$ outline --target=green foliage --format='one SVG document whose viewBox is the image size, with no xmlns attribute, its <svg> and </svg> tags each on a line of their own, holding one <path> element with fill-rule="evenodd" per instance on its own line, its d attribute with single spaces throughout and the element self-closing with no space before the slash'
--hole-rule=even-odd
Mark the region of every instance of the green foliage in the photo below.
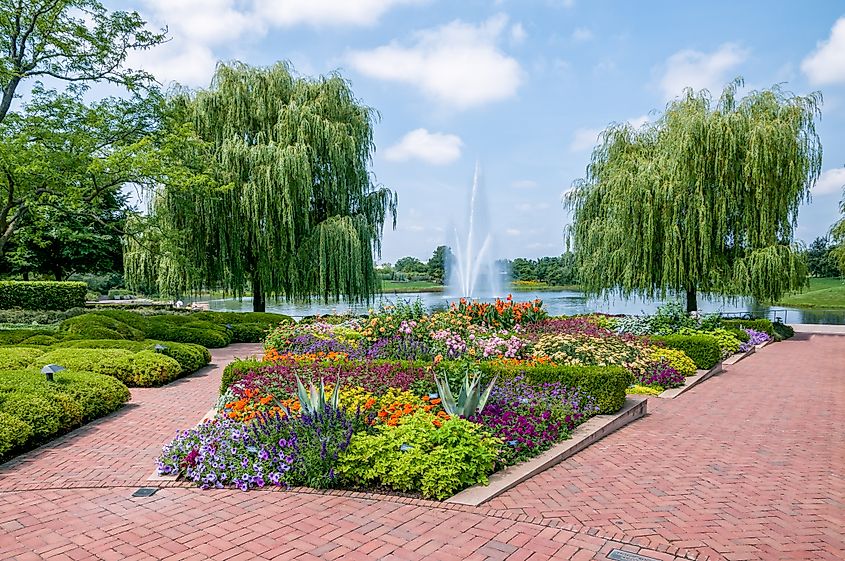
<svg viewBox="0 0 845 561">
<path fill-rule="evenodd" d="M 790 338 L 794 336 L 794 330 L 791 326 L 778 322 L 774 322 L 772 325 L 775 340 L 780 341 Z"/>
<path fill-rule="evenodd" d="M 37 358 L 31 363 L 31 367 L 39 369 L 47 364 L 57 364 L 74 371 L 91 372 L 111 376 L 130 386 L 138 386 L 145 387 L 165 384 L 177 378 L 183 372 L 179 362 L 169 357 L 149 351 L 134 352 L 123 349 L 83 349 L 66 348 L 54 350 Z"/>
<path fill-rule="evenodd" d="M 372 127 L 374 111 L 357 103 L 347 81 L 336 74 L 315 79 L 298 78 L 284 63 L 261 69 L 235 63 L 218 65 L 211 88 L 171 99 L 168 116 L 175 163 L 162 190 L 153 202 L 149 226 L 141 229 L 141 236 L 129 236 L 124 260 L 128 286 L 155 285 L 161 294 L 178 294 L 207 285 L 220 287 L 239 296 L 252 289 L 254 310 L 263 312 L 266 295 L 305 300 L 317 295 L 326 301 L 343 296 L 355 301 L 370 298 L 380 288 L 373 270 L 373 259 L 380 250 L 381 229 L 389 213 L 395 217 L 396 197 L 389 190 L 373 186 L 368 168 L 373 148 Z"/>
<path fill-rule="evenodd" d="M 243 359 L 237 358 L 228 364 L 224 369 L 221 380 L 220 393 L 222 395 L 234 383 L 238 381 L 250 371 L 269 364 L 260 360 L 252 359 Z"/>
<path fill-rule="evenodd" d="M 141 341 L 109 340 L 75 340 L 54 345 L 54 348 L 114 349 L 122 349 L 134 352 L 146 351 L 155 351 L 155 346 L 160 345 L 166 348 L 160 351 L 156 351 L 177 361 L 180 365 L 183 375 L 194 372 L 209 363 L 211 358 L 208 350 L 204 346 L 187 343 L 178 343 L 166 341 L 147 340 Z"/>
<path fill-rule="evenodd" d="M 16 449 L 21 447 L 32 437 L 33 429 L 29 424 L 12 414 L 0 412 L 0 458 L 4 458 L 11 452 Z"/>
<path fill-rule="evenodd" d="M 331 395 L 327 397 L 323 380 L 320 381 L 319 390 L 315 387 L 313 380 L 309 380 L 309 390 L 306 389 L 298 375 L 299 374 L 295 374 L 297 389 L 297 396 L 300 406 L 301 412 L 312 417 L 319 417 L 325 413 L 327 409 L 335 412 L 338 408 L 340 386 L 342 385 L 339 381 L 335 384 Z"/>
<path fill-rule="evenodd" d="M 232 343 L 253 343 L 262 342 L 267 333 L 267 328 L 262 324 L 257 323 L 253 324 L 247 323 L 241 323 L 237 324 L 232 324 L 231 331 Z"/>
<path fill-rule="evenodd" d="M 664 388 L 657 386 L 653 386 L 635 385 L 627 388 L 627 394 L 632 395 L 658 395 L 664 391 Z"/>
<path fill-rule="evenodd" d="M 721 325 L 727 329 L 735 328 L 738 329 L 752 329 L 763 332 L 771 336 L 775 334 L 772 321 L 766 319 L 721 319 Z"/>
<path fill-rule="evenodd" d="M 695 364 L 698 369 L 708 370 L 717 364 L 721 358 L 722 353 L 718 340 L 714 337 L 706 334 L 686 335 L 674 334 L 670 335 L 650 337 L 650 340 L 655 343 L 661 343 L 666 347 L 683 351 Z"/>
<path fill-rule="evenodd" d="M 44 329 L 17 329 L 15 330 L 0 330 L 0 345 L 5 346 L 14 346 L 22 344 L 24 341 L 37 336 L 45 336 L 49 337 L 55 335 L 55 331 Z"/>
<path fill-rule="evenodd" d="M 738 80 L 726 87 L 715 106 L 708 92 L 685 91 L 684 96 L 669 103 L 662 117 L 637 130 L 628 124 L 611 125 L 601 136 L 584 179 L 578 182 L 566 201 L 574 211 L 573 235 L 583 289 L 594 294 L 617 289 L 624 295 L 639 294 L 652 297 L 686 293 L 688 310 L 695 309 L 697 291 L 727 295 L 750 295 L 762 301 L 772 301 L 806 283 L 806 263 L 802 254 L 791 247 L 798 210 L 821 172 L 821 146 L 814 127 L 821 101 L 819 92 L 804 97 L 790 95 L 776 86 L 768 90 L 752 92 L 738 101 L 735 95 L 742 82 Z"/>
<path fill-rule="evenodd" d="M 443 408 L 448 415 L 467 418 L 482 411 L 488 399 L 496 380 L 495 375 L 483 391 L 479 374 L 474 374 L 471 382 L 469 378 L 469 367 L 468 365 L 460 387 L 459 395 L 457 399 L 453 395 L 448 378 L 435 375 L 435 382 L 441 402 Z"/>
<path fill-rule="evenodd" d="M 13 392 L 0 394 L 0 413 L 4 413 L 15 417 L 32 427 L 32 438 L 38 441 L 44 441 L 56 435 L 62 428 L 62 421 L 67 416 L 61 404 L 51 396 L 32 393 Z"/>
<path fill-rule="evenodd" d="M 66 319 L 86 313 L 85 308 L 78 307 L 63 311 L 49 310 L 38 310 L 10 309 L 0 310 L 0 323 L 5 324 L 19 324 L 44 325 L 57 324 Z"/>
<path fill-rule="evenodd" d="M 715 338 L 720 349 L 721 358 L 726 358 L 738 352 L 742 342 L 729 331 L 721 328 L 706 331 L 702 331 L 691 329 L 682 329 L 677 333 L 680 335 L 687 335 L 694 336 L 700 334 L 706 335 Z"/>
<path fill-rule="evenodd" d="M 404 419 L 397 427 L 378 426 L 373 434 L 358 432 L 353 435 L 349 448 L 340 457 L 336 472 L 341 479 L 351 485 L 381 485 L 400 491 L 420 491 L 424 497 L 444 499 L 469 486 L 488 483 L 487 477 L 492 471 L 502 441 L 486 434 L 480 426 L 459 418 L 444 420 L 440 429 L 435 426 L 435 416 L 424 412 L 418 412 Z"/>
<path fill-rule="evenodd" d="M 444 284 L 446 280 L 446 273 L 447 267 L 453 256 L 449 246 L 441 245 L 436 248 L 426 265 L 429 278 L 436 284 Z"/>
<path fill-rule="evenodd" d="M 490 362 L 481 362 L 479 367 L 486 380 L 498 375 L 504 384 L 516 375 L 523 374 L 531 383 L 560 382 L 569 387 L 577 387 L 583 392 L 595 398 L 601 414 L 615 413 L 624 406 L 626 390 L 633 382 L 633 376 L 630 371 L 620 366 L 609 366 L 513 365 Z"/>
<path fill-rule="evenodd" d="M 817 237 L 806 250 L 808 269 L 809 274 L 814 277 L 823 278 L 839 277 L 841 275 L 845 274 L 845 269 L 840 268 L 840 263 L 836 260 L 836 255 L 834 251 L 836 246 L 832 245 L 829 237 Z"/>
<path fill-rule="evenodd" d="M 0 349 L 0 371 L 5 370 L 12 370 L 25 368 L 39 356 L 43 355 L 45 351 L 42 349 L 30 347 L 4 347 Z"/>
<path fill-rule="evenodd" d="M 665 361 L 675 370 L 682 375 L 686 377 L 695 375 L 697 369 L 694 361 L 681 350 L 671 348 L 657 347 L 651 347 L 648 352 L 649 359 L 653 361 Z"/>
<path fill-rule="evenodd" d="M 750 340 L 749 334 L 743 329 L 736 328 L 734 329 L 727 329 L 726 331 L 742 343 Z"/>
<path fill-rule="evenodd" d="M 60 325 L 60 329 L 83 338 L 92 339 L 117 339 L 140 340 L 144 338 L 144 333 L 121 321 L 100 313 L 88 313 L 63 321 Z"/>
<path fill-rule="evenodd" d="M 19 308 L 30 310 L 66 310 L 72 308 L 85 306 L 85 297 L 87 290 L 87 284 L 80 282 L 53 282 L 31 281 L 0 281 L 0 309 Z"/>
<path fill-rule="evenodd" d="M 534 260 L 522 258 L 517 258 L 511 261 L 506 261 L 505 265 L 510 272 L 511 280 L 518 282 L 539 282 L 554 286 L 572 285 L 578 282 L 578 276 L 575 255 L 571 252 L 567 252 L 558 257 L 544 257 Z"/>
</svg>

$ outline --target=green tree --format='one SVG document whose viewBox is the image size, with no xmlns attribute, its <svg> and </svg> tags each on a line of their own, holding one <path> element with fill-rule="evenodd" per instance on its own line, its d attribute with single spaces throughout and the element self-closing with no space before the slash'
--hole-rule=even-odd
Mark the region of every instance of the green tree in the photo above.
<svg viewBox="0 0 845 561">
<path fill-rule="evenodd" d="M 836 277 L 840 274 L 837 260 L 833 253 L 834 247 L 830 245 L 830 240 L 826 237 L 817 237 L 806 250 L 807 257 L 808 271 L 811 276 L 822 278 Z"/>
<path fill-rule="evenodd" d="M 369 299 L 380 287 L 373 268 L 373 258 L 380 250 L 381 229 L 389 213 L 395 218 L 396 199 L 392 191 L 374 186 L 368 167 L 373 149 L 372 132 L 374 112 L 356 100 L 347 82 L 337 75 L 315 79 L 297 78 L 285 63 L 262 69 L 234 63 L 218 65 L 210 89 L 175 96 L 164 121 L 171 132 L 161 150 L 170 167 L 161 189 L 156 193 L 146 227 L 128 239 L 124 262 L 128 285 L 154 284 L 163 295 L 210 287 L 233 291 L 238 297 L 251 287 L 255 311 L 264 311 L 267 295 L 299 300 L 319 296 L 326 300 L 344 297 L 355 300 Z"/>
<path fill-rule="evenodd" d="M 845 275 L 845 188 L 843 188 L 843 197 L 840 203 L 840 211 L 842 218 L 832 227 L 831 232 L 832 240 L 834 245 L 831 253 L 838 262 L 839 269 L 841 274 Z"/>
<path fill-rule="evenodd" d="M 19 112 L 11 113 L 0 124 L 0 252 L 0 259 L 5 253 L 7 244 L 26 226 L 30 229 L 29 238 L 38 237 L 31 230 L 41 224 L 46 228 L 71 221 L 104 225 L 102 212 L 119 198 L 119 193 L 124 186 L 150 184 L 158 180 L 160 169 L 159 158 L 151 149 L 159 124 L 160 97 L 155 90 L 144 96 L 135 95 L 130 98 L 108 98 L 90 105 L 83 103 L 83 88 L 72 87 L 61 93 L 35 85 L 29 102 Z"/>
<path fill-rule="evenodd" d="M 417 258 L 410 256 L 399 258 L 395 263 L 394 268 L 397 272 L 408 273 L 419 273 L 424 274 L 429 272 L 427 265 Z"/>
<path fill-rule="evenodd" d="M 618 288 L 624 296 L 635 293 L 649 296 L 685 293 L 688 310 L 696 310 L 698 291 L 726 295 L 750 295 L 769 302 L 805 284 L 807 268 L 802 254 L 791 246 L 798 210 L 821 171 L 821 147 L 814 125 L 820 114 L 821 95 L 795 96 L 774 88 L 735 98 L 740 79 L 729 85 L 714 105 L 708 93 L 687 90 L 681 98 L 669 103 L 663 115 L 653 125 L 637 130 L 627 124 L 611 125 L 601 136 L 583 180 L 577 182 L 567 201 L 574 213 L 573 236 L 583 288 L 594 294 Z"/>
<path fill-rule="evenodd" d="M 452 258 L 452 252 L 448 246 L 442 245 L 435 249 L 432 256 L 427 263 L 427 271 L 432 281 L 438 284 L 444 284 L 445 280 L 446 270 Z"/>
<path fill-rule="evenodd" d="M 145 23 L 136 12 L 107 11 L 98 0 L 0 0 L 0 123 L 7 117 L 20 83 L 29 78 L 47 77 L 71 83 L 105 81 L 121 84 L 131 89 L 150 83 L 152 77 L 145 72 L 126 68 L 124 64 L 128 54 L 134 50 L 149 48 L 164 41 L 166 35 L 145 29 Z"/>
</svg>

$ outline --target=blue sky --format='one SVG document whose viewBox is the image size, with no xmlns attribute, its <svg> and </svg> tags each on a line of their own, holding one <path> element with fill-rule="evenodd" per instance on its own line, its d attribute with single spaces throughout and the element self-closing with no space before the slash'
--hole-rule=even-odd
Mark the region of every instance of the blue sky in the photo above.
<svg viewBox="0 0 845 561">
<path fill-rule="evenodd" d="M 379 182 L 399 193 L 398 229 L 384 233 L 383 261 L 410 254 L 427 260 L 436 245 L 448 242 L 449 225 L 462 222 L 476 159 L 483 165 L 490 216 L 499 257 L 557 255 L 565 249 L 561 230 L 569 219 L 561 203 L 561 194 L 584 172 L 596 134 L 610 122 L 628 120 L 640 124 L 686 86 L 720 91 L 724 83 L 741 74 L 750 90 L 781 83 L 796 94 L 820 90 L 826 99 L 818 129 L 824 148 L 824 175 L 815 189 L 812 202 L 800 210 L 798 237 L 807 242 L 824 233 L 837 218 L 845 177 L 845 2 L 838 0 L 757 0 L 704 2 L 591 0 L 135 0 L 109 3 L 112 8 L 136 9 L 155 27 L 167 24 L 172 39 L 168 44 L 132 57 L 131 64 L 152 71 L 163 84 L 172 81 L 195 87 L 207 86 L 216 61 L 236 59 L 259 66 L 288 59 L 300 74 L 313 75 L 339 70 L 363 102 L 379 110 L 373 170 Z"/>
</svg>

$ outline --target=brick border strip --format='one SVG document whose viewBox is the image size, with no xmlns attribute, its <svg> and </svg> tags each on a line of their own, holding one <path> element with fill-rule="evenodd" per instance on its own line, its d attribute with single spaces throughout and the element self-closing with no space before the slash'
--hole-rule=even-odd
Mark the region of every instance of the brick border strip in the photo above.
<svg viewBox="0 0 845 561">
<path fill-rule="evenodd" d="M 611 415 L 598 415 L 591 418 L 574 430 L 571 438 L 558 444 L 536 457 L 495 473 L 490 476 L 488 485 L 478 485 L 470 487 L 445 500 L 446 504 L 458 504 L 472 506 L 479 506 L 526 480 L 572 456 L 611 433 L 644 416 L 647 411 L 647 398 L 643 396 L 628 396 L 624 406 L 618 413 Z"/>
</svg>

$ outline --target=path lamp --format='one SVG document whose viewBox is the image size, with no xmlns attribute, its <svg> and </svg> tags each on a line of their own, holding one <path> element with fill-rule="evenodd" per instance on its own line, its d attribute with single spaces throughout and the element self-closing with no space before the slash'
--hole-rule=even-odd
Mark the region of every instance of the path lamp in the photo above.
<svg viewBox="0 0 845 561">
<path fill-rule="evenodd" d="M 160 344 L 156 344 L 154 347 L 154 351 L 157 353 L 162 353 L 168 349 L 168 347 L 164 345 Z"/>
<path fill-rule="evenodd" d="M 52 382 L 54 381 L 54 374 L 62 371 L 66 370 L 65 367 L 55 364 L 48 364 L 41 369 L 41 373 L 45 375 L 47 381 Z"/>
</svg>

